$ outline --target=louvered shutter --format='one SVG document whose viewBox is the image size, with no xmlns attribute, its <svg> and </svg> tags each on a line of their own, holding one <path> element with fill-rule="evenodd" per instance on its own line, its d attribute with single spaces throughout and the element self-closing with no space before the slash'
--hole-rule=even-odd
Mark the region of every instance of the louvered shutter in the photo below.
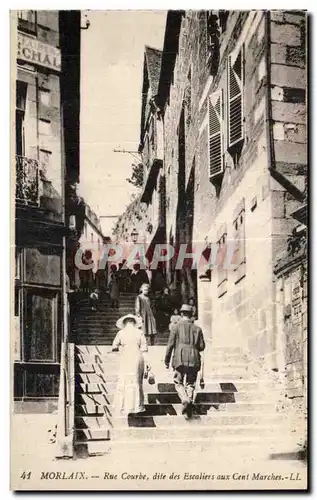
<svg viewBox="0 0 317 500">
<path fill-rule="evenodd" d="M 228 58 L 228 147 L 230 148 L 242 141 L 243 137 L 243 63 L 244 65 L 243 49 L 241 48 L 238 54 L 235 58 L 230 54 Z"/>
<path fill-rule="evenodd" d="M 214 93 L 209 98 L 209 178 L 212 178 L 222 173 L 224 169 L 223 148 L 223 136 L 222 132 L 223 120 L 223 100 L 222 89 Z"/>
</svg>

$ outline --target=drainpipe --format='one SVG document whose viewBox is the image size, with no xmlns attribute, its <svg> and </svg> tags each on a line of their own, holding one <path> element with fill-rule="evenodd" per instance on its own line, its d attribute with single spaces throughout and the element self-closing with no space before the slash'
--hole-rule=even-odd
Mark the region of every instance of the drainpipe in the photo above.
<svg viewBox="0 0 317 500">
<path fill-rule="evenodd" d="M 266 13 L 266 56 L 267 74 L 266 97 L 266 116 L 267 138 L 268 168 L 270 175 L 286 189 L 296 194 L 296 189 L 299 193 L 301 192 L 280 173 L 276 169 L 275 157 L 274 138 L 272 111 L 271 72 L 271 15 L 269 9 Z M 272 340 L 272 351 L 276 353 L 272 355 L 270 368 L 275 372 L 280 372 L 282 376 L 285 369 L 285 361 L 283 353 L 283 331 L 279 331 L 279 324 L 278 317 L 279 309 L 277 303 L 277 293 L 276 288 L 278 281 L 272 273 L 272 283 L 273 305 L 272 312 L 273 328 L 271 340 Z M 281 380 L 279 376 L 279 384 Z"/>
<path fill-rule="evenodd" d="M 271 99 L 271 18 L 269 9 L 266 13 L 266 48 L 267 46 L 266 55 L 267 76 L 266 95 L 266 113 L 267 139 L 268 161 L 269 169 L 270 173 L 273 168 L 275 169 L 275 161 L 274 138 L 273 127 Z"/>
<path fill-rule="evenodd" d="M 55 458 L 72 458 L 73 454 L 73 430 L 72 413 L 70 410 L 70 403 L 73 398 L 71 393 L 72 389 L 72 384 L 70 379 L 71 375 L 69 367 L 73 360 L 70 354 L 68 338 L 68 307 L 67 286 L 66 263 L 66 230 L 65 185 L 67 179 L 64 140 L 64 127 L 63 106 L 61 106 L 61 147 L 62 169 L 62 219 L 63 223 L 62 252 L 62 318 L 62 330 L 60 350 L 60 371 L 59 392 L 57 421 L 56 448 Z"/>
</svg>

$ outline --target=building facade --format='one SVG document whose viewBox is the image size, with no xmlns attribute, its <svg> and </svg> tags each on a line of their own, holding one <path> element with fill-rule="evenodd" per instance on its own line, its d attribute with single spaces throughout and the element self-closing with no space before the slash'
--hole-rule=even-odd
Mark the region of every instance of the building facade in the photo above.
<svg viewBox="0 0 317 500">
<path fill-rule="evenodd" d="M 219 251 L 234 249 L 231 268 L 216 266 L 209 273 L 187 270 L 175 271 L 171 262 L 168 277 L 169 283 L 178 282 L 184 301 L 197 290 L 199 318 L 207 338 L 224 345 L 239 344 L 249 352 L 253 359 L 261 360 L 268 369 L 285 371 L 285 337 L 278 327 L 280 321 L 274 267 L 287 245 L 287 241 L 298 223 L 291 214 L 303 202 L 307 165 L 306 122 L 306 14 L 300 11 L 169 11 L 167 19 L 157 103 L 164 122 L 164 168 L 166 180 L 166 241 L 176 247 L 186 242 L 189 252 L 193 244 L 206 244 L 206 256 L 211 246 L 216 244 Z"/>
<path fill-rule="evenodd" d="M 79 65 L 73 76 L 73 100 L 70 105 L 66 103 L 69 83 L 69 54 L 72 53 L 72 61 L 79 60 L 79 42 L 80 14 L 72 10 L 72 15 L 57 11 L 35 11 L 25 10 L 14 12 L 16 35 L 16 87 L 13 91 L 15 96 L 15 162 L 16 181 L 15 204 L 15 312 L 14 363 L 14 391 L 15 407 L 17 411 L 50 411 L 56 407 L 59 387 L 60 359 L 60 348 L 65 326 L 66 241 L 68 236 L 68 213 L 65 209 L 65 193 L 71 181 L 79 178 L 79 162 L 76 153 L 78 146 L 74 134 L 71 138 L 65 130 L 73 111 L 73 134 L 76 133 L 76 117 L 79 125 L 79 111 L 77 98 L 79 97 Z M 64 31 L 66 27 L 71 28 L 71 33 L 66 40 Z"/>
<path fill-rule="evenodd" d="M 144 56 L 142 93 L 141 122 L 139 151 L 141 155 L 144 172 L 143 186 L 140 201 L 146 205 L 147 220 L 144 233 L 144 241 L 148 258 L 151 262 L 155 245 L 165 243 L 165 174 L 163 166 L 164 150 L 163 120 L 157 103 L 158 95 L 158 89 L 161 67 L 162 51 L 146 46 Z M 165 269 L 161 269 L 153 270 L 153 279 L 156 272 L 165 274 Z"/>
</svg>

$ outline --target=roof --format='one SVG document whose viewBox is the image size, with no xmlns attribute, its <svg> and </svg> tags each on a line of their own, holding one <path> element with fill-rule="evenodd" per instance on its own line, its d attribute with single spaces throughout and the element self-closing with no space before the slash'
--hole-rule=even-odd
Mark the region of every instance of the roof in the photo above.
<svg viewBox="0 0 317 500">
<path fill-rule="evenodd" d="M 150 91 L 150 98 L 153 98 L 157 95 L 160 78 L 161 65 L 162 55 L 162 51 L 149 46 L 145 46 L 144 52 L 143 75 L 142 93 L 141 116 L 140 144 L 142 143 L 147 116 L 146 116 L 146 110 L 147 98 Z"/>
<path fill-rule="evenodd" d="M 160 76 L 161 65 L 162 55 L 162 51 L 145 45 L 145 58 L 144 65 L 146 61 L 147 66 L 148 76 L 150 84 L 152 97 L 153 97 L 157 94 Z"/>
<path fill-rule="evenodd" d="M 176 58 L 179 48 L 179 37 L 182 19 L 185 14 L 185 10 L 169 10 L 167 14 L 162 58 L 160 78 L 158 92 L 158 105 L 163 110 L 168 96 Z"/>
</svg>

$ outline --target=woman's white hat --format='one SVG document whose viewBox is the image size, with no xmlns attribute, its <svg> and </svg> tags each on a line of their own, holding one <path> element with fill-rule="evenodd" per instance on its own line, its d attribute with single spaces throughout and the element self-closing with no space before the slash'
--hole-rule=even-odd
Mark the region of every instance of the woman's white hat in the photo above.
<svg viewBox="0 0 317 500">
<path fill-rule="evenodd" d="M 124 324 L 125 320 L 130 319 L 134 320 L 136 324 L 135 323 L 136 328 L 139 328 L 142 324 L 142 319 L 132 314 L 127 314 L 118 319 L 116 323 L 117 328 L 120 329 L 124 328 Z"/>
</svg>

